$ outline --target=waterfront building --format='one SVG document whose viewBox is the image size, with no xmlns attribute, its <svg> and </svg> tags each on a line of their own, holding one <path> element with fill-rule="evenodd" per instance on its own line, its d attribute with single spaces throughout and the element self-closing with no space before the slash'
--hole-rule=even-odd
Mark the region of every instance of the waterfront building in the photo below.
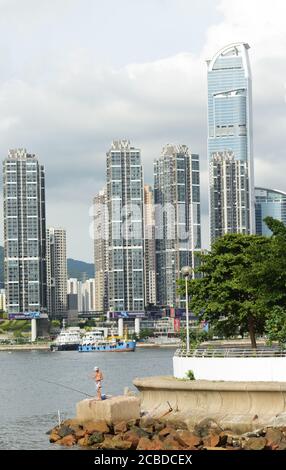
<svg viewBox="0 0 286 470">
<path fill-rule="evenodd" d="M 210 198 L 210 230 L 211 242 L 226 233 L 244 233 L 248 234 L 255 233 L 253 154 L 252 107 L 252 80 L 248 53 L 249 45 L 245 43 L 236 43 L 225 47 L 215 54 L 212 60 L 207 61 L 208 67 L 208 146 Z"/>
<path fill-rule="evenodd" d="M 200 251 L 201 247 L 200 202 L 200 174 L 199 155 L 191 153 L 186 145 L 168 145 L 164 147 L 160 156 L 154 163 L 154 191 L 155 209 L 156 269 L 157 303 L 164 306 L 181 307 L 185 306 L 177 291 L 177 281 L 181 276 L 181 269 L 185 266 L 196 267 L 196 253 Z"/>
<path fill-rule="evenodd" d="M 28 312 L 45 312 L 47 304 L 46 293 L 46 232 L 45 209 L 45 176 L 44 169 L 35 155 L 30 154 L 24 149 L 9 150 L 8 156 L 3 163 L 4 219 L 4 271 L 7 309 L 8 314 Z"/>
<path fill-rule="evenodd" d="M 62 317 L 67 311 L 67 267 L 66 244 L 66 231 L 61 228 L 54 228 L 52 227 L 47 229 L 46 237 L 47 243 L 46 253 L 47 265 L 47 305 L 50 318 L 55 318 Z"/>
<path fill-rule="evenodd" d="M 108 223 L 108 239 L 109 301 L 109 311 L 144 311 L 144 246 L 143 223 L 143 176 L 140 150 L 130 145 L 129 140 L 117 140 L 112 142 L 111 148 L 107 153 L 107 202 L 109 218 Z"/>
<path fill-rule="evenodd" d="M 256 234 L 261 235 L 270 236 L 272 233 L 263 220 L 267 217 L 272 217 L 282 222 L 286 225 L 286 193 L 281 191 L 264 188 L 260 187 L 255 187 L 255 200 L 256 222 Z"/>
<path fill-rule="evenodd" d="M 109 308 L 108 289 L 108 221 L 107 198 L 106 187 L 95 196 L 93 201 L 94 215 L 94 253 L 95 275 L 95 310 L 99 312 L 107 312 Z"/>
<path fill-rule="evenodd" d="M 152 186 L 148 185 L 144 185 L 144 257 L 145 265 L 144 263 L 145 283 L 145 305 L 156 305 L 156 257 L 155 234 L 155 223 L 154 200 L 154 194 Z"/>
</svg>

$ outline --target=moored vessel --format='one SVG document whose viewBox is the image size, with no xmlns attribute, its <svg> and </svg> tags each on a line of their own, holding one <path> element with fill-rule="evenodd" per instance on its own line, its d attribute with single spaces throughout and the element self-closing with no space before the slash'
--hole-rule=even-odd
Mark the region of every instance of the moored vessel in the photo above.
<svg viewBox="0 0 286 470">
<path fill-rule="evenodd" d="M 62 329 L 60 333 L 56 338 L 51 344 L 50 348 L 52 351 L 56 350 L 61 351 L 78 350 L 78 348 L 81 342 L 80 331 L 80 329 L 75 327 L 69 327 L 71 328 Z"/>
<path fill-rule="evenodd" d="M 136 348 L 136 341 L 134 340 L 122 339 L 112 338 L 110 339 L 102 339 L 87 343 L 88 342 L 82 342 L 79 346 L 78 351 L 81 352 L 134 352 Z"/>
</svg>

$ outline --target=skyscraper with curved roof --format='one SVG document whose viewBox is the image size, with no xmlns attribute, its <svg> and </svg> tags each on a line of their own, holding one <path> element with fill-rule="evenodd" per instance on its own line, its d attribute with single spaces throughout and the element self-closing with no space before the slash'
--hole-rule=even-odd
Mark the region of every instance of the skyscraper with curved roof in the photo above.
<svg viewBox="0 0 286 470">
<path fill-rule="evenodd" d="M 245 43 L 235 43 L 225 47 L 215 54 L 212 60 L 207 61 L 208 69 L 208 155 L 210 176 L 209 180 L 210 188 L 210 229 L 211 241 L 227 233 L 255 233 L 255 227 L 253 161 L 252 102 L 252 80 L 248 53 L 249 45 Z"/>
<path fill-rule="evenodd" d="M 270 236 L 272 233 L 263 220 L 267 217 L 273 217 L 273 218 L 283 222 L 286 226 L 286 193 L 281 191 L 269 189 L 268 188 L 256 187 L 255 190 L 255 201 L 256 223 L 256 234 L 261 235 Z"/>
</svg>

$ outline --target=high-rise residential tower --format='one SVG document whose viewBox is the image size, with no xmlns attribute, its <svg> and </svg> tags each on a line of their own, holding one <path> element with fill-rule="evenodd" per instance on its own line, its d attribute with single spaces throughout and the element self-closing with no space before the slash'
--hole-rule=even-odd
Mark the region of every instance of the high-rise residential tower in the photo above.
<svg viewBox="0 0 286 470">
<path fill-rule="evenodd" d="M 200 205 L 200 185 L 199 156 L 191 153 L 186 145 L 166 145 L 163 149 L 161 155 L 154 163 L 154 188 L 156 237 L 156 268 L 157 302 L 161 305 L 166 305 L 176 307 L 185 306 L 177 292 L 177 281 L 181 276 L 181 269 L 185 266 L 195 267 L 196 263 L 196 254 L 201 248 Z"/>
<path fill-rule="evenodd" d="M 62 317 L 67 311 L 67 267 L 66 244 L 66 231 L 61 228 L 54 228 L 52 227 L 47 229 L 46 237 L 47 245 L 46 253 L 47 265 L 47 305 L 50 318 L 55 318 Z"/>
<path fill-rule="evenodd" d="M 104 312 L 109 311 L 108 288 L 108 220 L 107 199 L 106 188 L 105 188 L 95 196 L 93 201 L 94 215 L 94 253 L 95 275 L 95 311 Z"/>
<path fill-rule="evenodd" d="M 144 247 L 143 224 L 143 179 L 140 150 L 131 146 L 128 140 L 113 141 L 111 148 L 107 154 L 107 202 L 109 218 L 108 245 L 109 258 L 108 262 L 109 276 L 109 311 L 144 311 Z"/>
<path fill-rule="evenodd" d="M 210 229 L 211 241 L 227 233 L 255 233 L 254 187 L 253 164 L 252 99 L 252 80 L 248 53 L 249 45 L 244 43 L 236 43 L 225 47 L 216 54 L 213 59 L 207 62 L 208 66 L 208 151 L 210 178 Z"/>
<path fill-rule="evenodd" d="M 156 257 L 155 234 L 155 223 L 154 200 L 154 191 L 150 185 L 144 185 L 144 249 L 145 271 L 145 302 L 146 306 L 156 304 Z"/>
<path fill-rule="evenodd" d="M 4 248 L 5 280 L 7 310 L 9 314 L 28 312 L 46 312 L 46 238 L 45 205 L 45 180 L 44 167 L 40 165 L 37 156 L 29 154 L 25 149 L 10 150 L 8 156 L 3 163 L 4 180 L 3 184 L 4 194 Z"/>
<path fill-rule="evenodd" d="M 278 220 L 282 222 L 286 225 L 286 193 L 281 191 L 264 188 L 260 187 L 255 187 L 255 201 L 256 223 L 256 234 L 261 235 L 270 236 L 272 233 L 263 220 L 267 217 L 271 217 Z"/>
</svg>

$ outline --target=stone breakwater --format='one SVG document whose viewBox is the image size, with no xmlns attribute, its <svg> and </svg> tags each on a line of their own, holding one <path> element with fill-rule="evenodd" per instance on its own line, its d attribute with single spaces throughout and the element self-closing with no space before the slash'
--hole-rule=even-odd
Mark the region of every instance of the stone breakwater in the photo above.
<svg viewBox="0 0 286 470">
<path fill-rule="evenodd" d="M 83 448 L 110 450 L 189 450 L 193 451 L 198 450 L 286 450 L 286 427 L 275 428 L 271 427 L 262 428 L 254 431 L 239 435 L 227 430 L 223 430 L 215 420 L 207 418 L 198 423 L 191 432 L 184 422 L 168 423 L 158 419 L 154 419 L 148 416 L 142 416 L 141 418 L 118 422 L 113 424 L 108 423 L 104 420 L 97 420 L 81 422 L 77 419 L 66 420 L 48 432 L 50 443 L 67 447 L 76 446 Z"/>
</svg>

